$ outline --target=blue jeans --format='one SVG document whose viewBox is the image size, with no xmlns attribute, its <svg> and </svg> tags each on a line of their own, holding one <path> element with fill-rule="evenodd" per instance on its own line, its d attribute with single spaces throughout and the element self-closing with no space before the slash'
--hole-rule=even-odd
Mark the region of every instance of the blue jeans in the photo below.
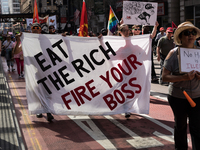
<svg viewBox="0 0 200 150">
<path fill-rule="evenodd" d="M 6 49 L 6 53 L 5 57 L 7 61 L 7 65 L 9 69 L 10 67 L 11 65 L 13 68 L 14 63 L 12 59 L 11 60 L 12 56 L 12 49 Z"/>
</svg>

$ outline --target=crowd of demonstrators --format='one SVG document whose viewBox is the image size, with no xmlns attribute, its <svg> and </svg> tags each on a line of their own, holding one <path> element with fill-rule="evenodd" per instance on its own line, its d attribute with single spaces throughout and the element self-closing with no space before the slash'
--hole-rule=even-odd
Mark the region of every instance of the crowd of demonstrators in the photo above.
<svg viewBox="0 0 200 150">
<path fill-rule="evenodd" d="M 188 73 L 182 74 L 179 73 L 179 66 L 177 54 L 178 53 L 178 47 L 193 48 L 198 48 L 200 41 L 198 38 L 200 35 L 200 30 L 189 22 L 185 22 L 179 25 L 175 33 L 171 27 L 166 28 L 166 34 L 164 27 L 159 28 L 159 32 L 156 37 L 157 27 L 160 25 L 157 21 L 151 32 L 150 26 L 142 26 L 142 32 L 140 25 L 133 25 L 131 29 L 127 24 L 123 24 L 123 20 L 122 18 L 118 27 L 118 31 L 115 35 L 120 35 L 123 37 L 127 37 L 146 34 L 150 34 L 150 38 L 151 38 L 153 42 L 154 37 L 157 44 L 157 59 L 160 63 L 161 69 L 159 79 L 159 83 L 162 84 L 166 82 L 170 82 L 169 87 L 169 91 L 168 100 L 174 114 L 175 120 L 175 124 L 174 128 L 175 132 L 175 145 L 176 149 L 187 149 L 187 118 L 188 116 L 190 121 L 189 123 L 190 131 L 192 139 L 193 149 L 200 149 L 200 95 L 198 91 L 200 90 L 200 72 L 196 71 L 192 71 Z M 16 62 L 17 66 L 17 70 L 19 77 L 23 77 L 23 59 L 19 59 L 22 53 L 21 44 L 19 36 L 16 36 L 16 42 L 12 48 L 13 42 L 11 39 L 11 36 L 7 35 L 6 39 L 2 44 L 4 49 L 6 47 L 6 58 L 9 72 L 10 70 L 10 65 L 14 70 L 13 65 L 12 56 L 9 55 L 13 48 L 13 56 Z M 195 108 L 192 108 L 189 104 L 187 100 L 182 92 L 183 87 L 191 97 L 197 104 Z M 41 34 L 42 29 L 39 23 L 34 23 L 31 28 L 31 33 Z M 158 80 L 156 76 L 153 59 L 153 52 L 151 56 L 152 67 L 151 78 L 153 82 Z M 98 37 L 105 36 L 107 35 L 107 29 L 103 28 L 100 32 Z M 52 24 L 49 28 L 49 34 L 56 34 L 55 28 Z M 54 118 L 51 113 L 47 113 L 47 120 L 50 121 Z M 88 32 L 88 37 L 96 37 L 96 34 L 91 31 Z M 131 112 L 126 112 L 124 117 L 128 118 L 131 116 Z M 42 118 L 42 114 L 35 115 L 39 118 Z M 70 35 L 66 32 L 62 34 L 63 36 Z M 179 46 L 175 48 L 175 44 Z M 174 32 L 174 39 L 172 38 Z"/>
<path fill-rule="evenodd" d="M 157 46 L 157 60 L 160 61 L 160 67 L 161 67 L 159 79 L 159 84 L 169 84 L 164 82 L 162 80 L 162 74 L 164 61 L 170 50 L 174 48 L 175 47 L 174 43 L 174 39 L 172 38 L 173 34 L 173 29 L 172 27 L 168 27 L 166 31 L 166 36 L 163 37 L 159 39 Z"/>
<path fill-rule="evenodd" d="M 173 112 L 175 121 L 174 132 L 175 148 L 178 150 L 188 150 L 187 129 L 187 118 L 189 118 L 189 126 L 192 142 L 192 150 L 200 150 L 200 91 L 200 71 L 193 71 L 186 73 L 180 73 L 179 71 L 178 48 L 179 47 L 187 48 L 191 49 L 196 48 L 200 48 L 194 45 L 196 38 L 200 37 L 200 30 L 196 27 L 190 22 L 184 22 L 179 25 L 174 34 L 174 43 L 178 46 L 171 50 L 167 56 L 164 62 L 164 66 L 162 75 L 163 81 L 170 82 L 169 86 L 169 90 L 168 99 L 170 105 Z M 191 107 L 189 103 L 184 95 L 182 90 L 185 90 L 192 99 L 196 103 L 196 107 Z"/>
</svg>

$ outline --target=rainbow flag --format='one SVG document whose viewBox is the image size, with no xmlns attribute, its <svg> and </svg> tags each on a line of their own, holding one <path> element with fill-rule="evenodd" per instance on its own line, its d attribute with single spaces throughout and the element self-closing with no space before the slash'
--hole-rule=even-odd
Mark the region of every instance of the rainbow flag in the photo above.
<svg viewBox="0 0 200 150">
<path fill-rule="evenodd" d="M 108 31 L 107 35 L 113 35 L 113 34 L 117 29 L 117 25 L 119 22 L 119 21 L 114 13 L 114 12 L 111 7 L 110 5 L 110 9 L 108 23 Z"/>
</svg>

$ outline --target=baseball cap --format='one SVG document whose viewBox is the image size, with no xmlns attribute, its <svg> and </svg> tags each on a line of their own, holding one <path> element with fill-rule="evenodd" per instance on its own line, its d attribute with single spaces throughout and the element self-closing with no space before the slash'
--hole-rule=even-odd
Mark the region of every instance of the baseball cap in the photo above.
<svg viewBox="0 0 200 150">
<path fill-rule="evenodd" d="M 36 22 L 32 24 L 32 27 L 41 27 L 41 25 L 37 22 Z"/>
<path fill-rule="evenodd" d="M 164 31 L 165 30 L 164 27 L 160 27 L 159 31 Z"/>
<path fill-rule="evenodd" d="M 172 27 L 168 27 L 166 31 L 166 32 L 170 32 L 173 33 L 173 28 Z"/>
</svg>

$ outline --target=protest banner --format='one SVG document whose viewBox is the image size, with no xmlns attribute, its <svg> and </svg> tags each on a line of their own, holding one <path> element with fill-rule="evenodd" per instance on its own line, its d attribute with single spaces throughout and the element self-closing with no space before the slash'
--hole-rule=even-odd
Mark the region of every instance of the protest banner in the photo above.
<svg viewBox="0 0 200 150">
<path fill-rule="evenodd" d="M 200 53 L 199 49 L 190 48 L 192 49 L 186 48 L 179 48 L 179 72 L 181 73 L 185 73 L 189 72 L 193 70 L 200 71 Z"/>
<path fill-rule="evenodd" d="M 140 35 L 126 38 L 113 36 L 102 37 L 101 41 L 96 37 L 77 37 L 56 35 L 24 33 L 21 38 L 24 57 L 25 70 L 26 90 L 29 113 L 33 114 L 50 112 L 51 113 L 61 115 L 107 115 L 118 114 L 126 112 L 130 112 L 142 114 L 149 114 L 150 85 L 151 63 L 151 44 L 150 35 Z"/>
<path fill-rule="evenodd" d="M 54 25 L 55 29 L 57 29 L 56 16 L 56 15 L 52 16 L 39 17 L 39 21 L 42 27 L 42 30 L 46 32 L 46 33 L 50 32 L 48 30 L 48 26 L 53 25 Z M 33 18 L 26 18 L 27 30 L 31 31 L 32 24 L 33 20 Z"/>
<path fill-rule="evenodd" d="M 129 1 L 123 1 L 123 18 L 124 24 L 139 25 L 145 25 L 154 26 L 157 20 L 157 9 L 158 5 L 157 3 L 147 2 Z"/>
<path fill-rule="evenodd" d="M 49 16 L 49 26 L 53 25 L 55 28 L 56 30 L 57 28 L 56 15 L 52 16 Z"/>
</svg>

